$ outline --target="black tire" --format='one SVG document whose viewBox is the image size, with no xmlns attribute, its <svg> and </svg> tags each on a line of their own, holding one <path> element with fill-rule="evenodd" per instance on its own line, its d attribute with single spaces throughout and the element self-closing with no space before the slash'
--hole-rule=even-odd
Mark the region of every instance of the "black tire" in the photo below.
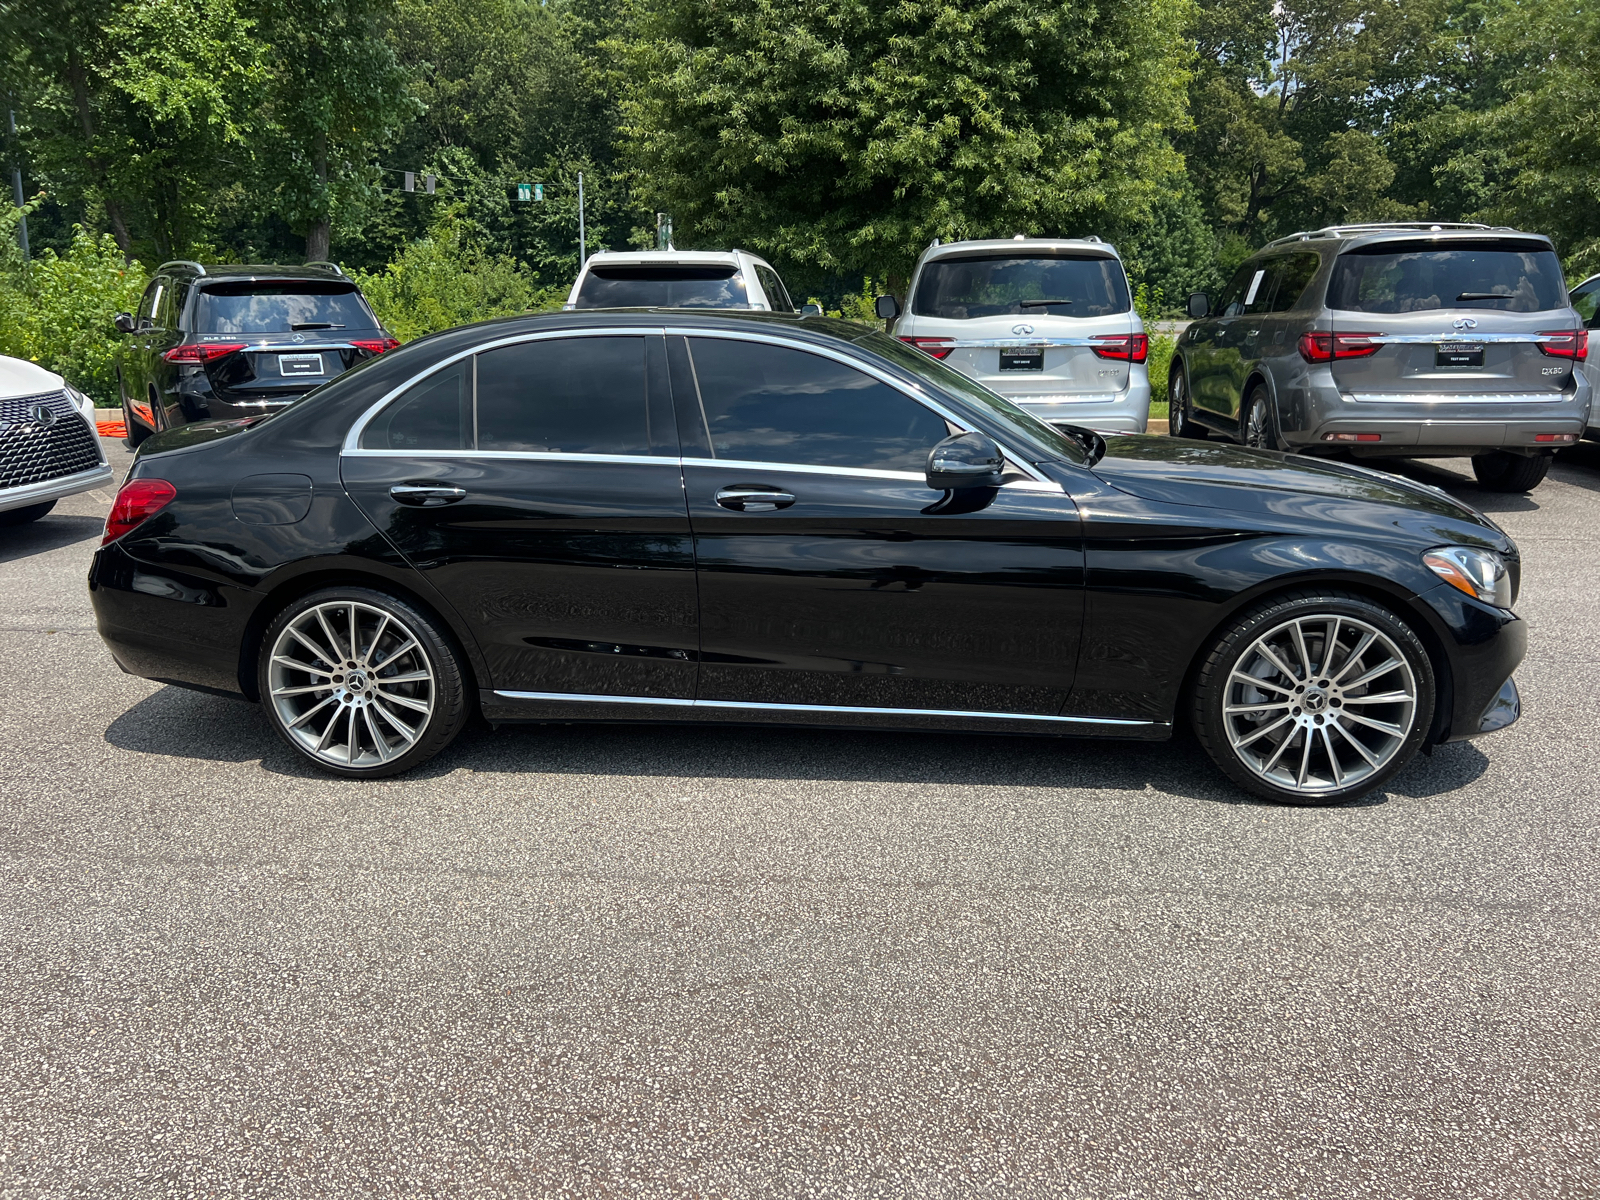
<svg viewBox="0 0 1600 1200">
<path fill-rule="evenodd" d="M 125 430 L 125 440 L 129 449 L 137 449 L 150 435 L 150 431 L 146 426 L 136 419 L 130 402 L 127 396 L 119 374 L 119 390 Z"/>
<path fill-rule="evenodd" d="M 321 769 L 347 778 L 380 778 L 400 774 L 426 762 L 450 744 L 472 716 L 467 672 L 453 638 L 436 619 L 393 595 L 363 587 L 335 587 L 308 594 L 289 604 L 271 621 L 263 637 L 257 665 L 257 682 L 262 704 L 279 736 L 298 754 Z M 301 618 L 316 621 L 319 608 L 325 618 L 330 610 L 332 643 L 319 622 L 311 638 L 325 652 L 319 656 L 285 632 Z M 296 652 L 286 656 L 306 668 L 284 667 L 284 658 L 273 658 L 285 636 Z M 385 679 L 384 670 L 403 675 L 432 672 L 426 683 Z M 348 608 L 357 627 L 354 637 L 339 622 L 338 613 Z M 320 731 L 333 739 L 322 752 L 307 744 Z M 304 689 L 304 694 L 279 696 L 274 693 L 275 669 L 279 686 L 285 690 Z M 345 761 L 338 761 L 339 737 L 347 740 Z M 412 741 L 397 731 L 414 720 Z M 372 734 L 383 733 L 387 757 Z M 313 706 L 331 714 L 324 725 Z M 326 732 L 347 718 L 347 729 Z M 291 727 L 291 714 L 301 723 L 299 733 Z M 396 649 L 414 639 L 415 650 Z M 428 712 L 418 716 L 416 707 L 425 703 Z M 400 664 L 392 669 L 383 659 L 390 658 Z"/>
<path fill-rule="evenodd" d="M 56 503 L 55 499 L 28 506 L 11 509 L 0 513 L 0 526 L 17 526 L 33 522 L 45 516 L 52 511 Z"/>
<path fill-rule="evenodd" d="M 1250 392 L 1242 408 L 1239 436 L 1242 444 L 1248 447 L 1274 450 L 1282 448 L 1279 434 L 1276 406 L 1266 386 L 1258 383 Z"/>
<path fill-rule="evenodd" d="M 1500 451 L 1491 451 L 1472 456 L 1473 471 L 1480 485 L 1487 490 L 1505 493 L 1517 493 L 1531 491 L 1546 477 L 1554 457 L 1548 454 L 1526 456 Z"/>
<path fill-rule="evenodd" d="M 1190 407 L 1187 383 L 1181 360 L 1173 359 L 1169 375 L 1169 436 L 1201 440 L 1207 439 L 1207 430 L 1193 419 Z"/>
<path fill-rule="evenodd" d="M 1197 739 L 1222 772 L 1234 783 L 1257 797 L 1289 805 L 1329 805 L 1351 800 L 1383 785 L 1410 762 L 1424 742 L 1433 720 L 1437 687 L 1430 659 L 1415 631 L 1393 612 L 1361 596 L 1333 590 L 1303 590 L 1276 597 L 1238 616 L 1223 630 L 1200 664 L 1192 698 L 1192 720 Z M 1282 636 L 1279 662 L 1296 670 L 1293 676 L 1272 667 L 1257 647 Z M 1397 654 L 1396 666 L 1358 682 Z M 1385 697 L 1410 693 L 1409 701 L 1386 703 Z"/>
</svg>

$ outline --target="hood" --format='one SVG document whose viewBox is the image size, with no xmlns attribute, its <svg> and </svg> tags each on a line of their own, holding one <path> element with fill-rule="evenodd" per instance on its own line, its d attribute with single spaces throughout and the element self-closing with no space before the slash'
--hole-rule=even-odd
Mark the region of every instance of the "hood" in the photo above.
<svg viewBox="0 0 1600 1200">
<path fill-rule="evenodd" d="M 0 398 L 22 397 L 61 390 L 65 385 L 62 377 L 26 360 L 7 356 L 0 356 Z"/>
<path fill-rule="evenodd" d="M 1155 502 L 1243 512 L 1269 512 L 1291 507 L 1300 514 L 1309 511 L 1306 504 L 1283 505 L 1284 499 L 1309 498 L 1335 503 L 1329 518 L 1347 521 L 1349 505 L 1375 506 L 1475 525 L 1498 542 L 1505 536 L 1494 523 L 1473 508 L 1437 488 L 1367 468 L 1274 451 L 1148 435 L 1107 436 L 1107 451 L 1092 472 L 1120 491 Z M 1394 523 L 1402 523 L 1397 512 Z"/>
</svg>

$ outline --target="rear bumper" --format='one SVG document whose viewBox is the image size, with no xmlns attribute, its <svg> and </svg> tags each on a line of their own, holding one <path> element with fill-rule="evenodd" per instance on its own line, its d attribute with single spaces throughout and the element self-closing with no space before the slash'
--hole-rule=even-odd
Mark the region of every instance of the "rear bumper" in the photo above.
<svg viewBox="0 0 1600 1200">
<path fill-rule="evenodd" d="M 1041 397 L 1036 394 L 1012 394 L 990 382 L 986 385 L 1034 416 L 1049 423 L 1073 425 L 1111 432 L 1143 433 L 1147 429 L 1151 392 L 1147 373 L 1141 368 L 1133 372 L 1129 387 L 1121 392 L 1072 396 L 1065 395 Z"/>
<path fill-rule="evenodd" d="M 111 484 L 115 478 L 111 466 L 103 464 L 93 469 L 6 490 L 0 492 L 0 512 L 16 509 L 55 500 Z"/>
<path fill-rule="evenodd" d="M 1342 392 L 1330 383 L 1306 387 L 1300 395 L 1287 398 L 1283 436 L 1293 449 L 1355 448 L 1368 453 L 1453 456 L 1497 448 L 1530 452 L 1553 450 L 1566 443 L 1539 440 L 1539 435 L 1564 435 L 1575 440 L 1582 437 L 1590 418 L 1590 390 L 1580 375 L 1572 391 L 1544 394 L 1433 395 L 1428 393 L 1369 395 Z M 1377 440 L 1349 441 L 1331 435 L 1377 434 Z"/>
</svg>

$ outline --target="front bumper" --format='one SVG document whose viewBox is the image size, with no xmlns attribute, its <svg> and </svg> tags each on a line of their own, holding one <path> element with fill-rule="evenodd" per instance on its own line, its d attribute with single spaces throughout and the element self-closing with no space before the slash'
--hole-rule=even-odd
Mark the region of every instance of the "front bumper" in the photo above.
<svg viewBox="0 0 1600 1200">
<path fill-rule="evenodd" d="M 114 480 L 114 472 L 108 464 L 103 463 L 98 467 L 70 475 L 0 491 L 0 511 L 7 511 L 55 500 L 111 484 Z"/>
<path fill-rule="evenodd" d="M 1445 703 L 1436 719 L 1434 742 L 1456 741 L 1479 736 L 1509 726 L 1520 714 L 1520 706 L 1512 676 L 1527 653 L 1527 625 L 1513 613 L 1478 602 L 1444 583 L 1420 597 L 1439 623 L 1435 630 L 1443 634 L 1445 655 L 1449 665 Z"/>
</svg>

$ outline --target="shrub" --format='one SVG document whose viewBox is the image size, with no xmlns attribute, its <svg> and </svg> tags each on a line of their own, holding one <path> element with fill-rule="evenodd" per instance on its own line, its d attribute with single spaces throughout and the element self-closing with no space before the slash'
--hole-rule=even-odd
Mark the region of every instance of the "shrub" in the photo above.
<svg viewBox="0 0 1600 1200">
<path fill-rule="evenodd" d="M 136 309 L 147 279 L 138 262 L 127 262 L 110 234 L 97 236 L 76 225 L 71 245 L 65 256 L 47 248 L 30 263 L 24 263 L 13 245 L 18 209 L 11 208 L 0 219 L 0 236 L 7 237 L 8 252 L 0 263 L 0 353 L 32 361 L 58 374 L 106 408 L 120 403 L 114 367 L 121 337 L 111 323 L 116 313 Z"/>
<path fill-rule="evenodd" d="M 493 254 L 471 234 L 459 207 L 453 205 L 435 222 L 426 236 L 407 245 L 394 260 L 380 270 L 350 272 L 385 325 L 402 342 L 464 324 L 534 309 L 559 308 L 566 295 L 564 289 L 539 288 L 529 268 L 510 256 Z"/>
</svg>

